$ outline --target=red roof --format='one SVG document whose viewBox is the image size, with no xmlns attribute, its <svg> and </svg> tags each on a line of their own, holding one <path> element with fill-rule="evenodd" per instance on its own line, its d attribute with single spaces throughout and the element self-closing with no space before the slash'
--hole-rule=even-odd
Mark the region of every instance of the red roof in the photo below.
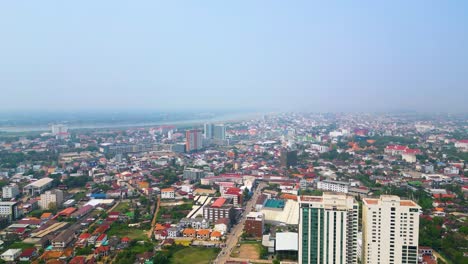
<svg viewBox="0 0 468 264">
<path fill-rule="evenodd" d="M 105 239 L 107 237 L 106 234 L 101 234 L 97 239 L 97 241 L 101 241 Z"/>
<path fill-rule="evenodd" d="M 84 233 L 80 235 L 79 237 L 80 241 L 82 239 L 87 239 L 92 235 L 88 233 Z"/>
<path fill-rule="evenodd" d="M 212 205 L 212 207 L 219 207 L 223 206 L 226 201 L 226 199 L 224 198 L 218 198 Z"/>
<path fill-rule="evenodd" d="M 419 154 L 422 152 L 418 149 L 406 149 L 405 152 L 407 154 Z"/>
<path fill-rule="evenodd" d="M 233 187 L 229 188 L 228 188 L 225 193 L 226 194 L 230 194 L 237 195 L 241 193 L 241 189 Z"/>
<path fill-rule="evenodd" d="M 26 248 L 28 249 L 24 249 L 21 254 L 20 257 L 31 257 L 34 253 L 35 251 L 36 253 L 36 249 L 34 248 Z"/>
<path fill-rule="evenodd" d="M 389 145 L 385 148 L 391 150 L 403 151 L 408 148 L 407 146 L 397 145 Z"/>
</svg>

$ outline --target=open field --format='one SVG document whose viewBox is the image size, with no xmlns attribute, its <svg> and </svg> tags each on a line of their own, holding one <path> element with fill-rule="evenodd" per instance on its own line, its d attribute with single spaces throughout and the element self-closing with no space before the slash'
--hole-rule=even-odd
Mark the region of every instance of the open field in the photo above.
<svg viewBox="0 0 468 264">
<path fill-rule="evenodd" d="M 258 242 L 253 242 L 255 243 L 249 242 L 247 243 L 243 242 L 245 243 L 241 243 L 240 247 L 238 247 L 234 248 L 233 252 L 231 255 L 232 257 L 244 259 L 260 259 L 261 244 Z"/>
<path fill-rule="evenodd" d="M 129 211 L 129 203 L 127 202 L 121 202 L 113 211 L 124 213 Z"/>
<path fill-rule="evenodd" d="M 133 240 L 148 240 L 147 231 L 140 229 L 137 227 L 129 227 L 125 224 L 121 224 L 115 223 L 111 225 L 111 227 L 107 233 L 109 237 L 115 235 L 121 238 L 124 237 L 128 237 Z"/>
<path fill-rule="evenodd" d="M 215 259 L 220 249 L 212 248 L 202 248 L 192 247 L 188 247 L 176 252 L 171 259 L 171 264 L 183 264 L 187 263 L 194 264 L 207 264 L 211 261 Z"/>
</svg>

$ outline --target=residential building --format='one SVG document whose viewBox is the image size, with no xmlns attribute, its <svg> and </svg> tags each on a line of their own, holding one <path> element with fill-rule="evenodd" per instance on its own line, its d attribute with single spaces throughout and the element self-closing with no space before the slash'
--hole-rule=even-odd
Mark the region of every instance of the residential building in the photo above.
<svg viewBox="0 0 468 264">
<path fill-rule="evenodd" d="M 200 179 L 204 177 L 205 173 L 203 170 L 194 168 L 188 168 L 184 170 L 183 174 L 183 178 L 186 179 L 192 180 L 196 180 Z"/>
<path fill-rule="evenodd" d="M 262 238 L 264 229 L 264 214 L 260 212 L 250 212 L 247 216 L 246 218 L 244 230 L 247 235 L 247 236 L 257 238 Z"/>
<path fill-rule="evenodd" d="M 172 188 L 167 188 L 161 189 L 161 199 L 174 199 L 175 197 L 175 189 L 171 187 Z"/>
<path fill-rule="evenodd" d="M 186 151 L 189 152 L 197 151 L 203 148 L 203 144 L 202 133 L 200 130 L 187 130 L 186 133 Z"/>
<path fill-rule="evenodd" d="M 369 264 L 377 263 L 386 264 L 395 264 L 418 263 L 418 245 L 419 223 L 419 215 L 421 207 L 411 200 L 400 200 L 399 196 L 387 195 L 382 195 L 379 199 L 375 198 L 363 198 L 362 220 L 363 226 L 362 263 Z"/>
<path fill-rule="evenodd" d="M 213 132 L 213 139 L 218 140 L 226 140 L 226 129 L 224 125 L 225 124 L 216 124 L 218 125 L 214 125 Z"/>
<path fill-rule="evenodd" d="M 205 123 L 204 126 L 204 138 L 207 139 L 211 139 L 213 138 L 214 126 L 213 124 L 209 123 Z"/>
<path fill-rule="evenodd" d="M 350 184 L 346 182 L 335 181 L 329 180 L 322 180 L 324 181 L 319 181 L 317 184 L 317 189 L 323 190 L 326 191 L 337 192 L 344 193 L 348 193 L 348 189 Z"/>
<path fill-rule="evenodd" d="M 234 216 L 234 212 L 233 205 L 227 204 L 227 199 L 223 198 L 218 198 L 211 206 L 207 206 L 203 207 L 203 217 L 211 221 L 211 222 L 215 222 L 219 219 L 222 218 L 226 218 L 230 219 L 230 223 L 232 223 Z"/>
<path fill-rule="evenodd" d="M 0 202 L 0 217 L 7 218 L 10 222 L 15 220 L 19 218 L 20 214 L 19 216 L 18 203 L 16 202 Z"/>
<path fill-rule="evenodd" d="M 19 196 L 19 188 L 17 185 L 13 184 L 12 185 L 8 185 L 3 187 L 2 190 L 2 198 L 5 199 L 10 199 L 15 198 L 18 194 Z"/>
<path fill-rule="evenodd" d="M 7 262 L 12 262 L 16 260 L 20 255 L 22 251 L 21 249 L 9 249 L 6 251 L 0 256 L 2 260 L 6 261 Z"/>
<path fill-rule="evenodd" d="M 235 206 L 239 206 L 242 205 L 242 190 L 238 188 L 234 187 L 230 187 L 232 188 L 229 188 L 224 191 L 221 196 L 224 198 L 229 198 L 233 201 L 233 205 Z"/>
<path fill-rule="evenodd" d="M 60 124 L 56 124 L 51 126 L 51 131 L 54 136 L 60 135 L 68 132 L 68 127 L 66 125 Z"/>
<path fill-rule="evenodd" d="M 204 138 L 208 140 L 213 139 L 220 141 L 225 140 L 226 140 L 226 129 L 224 125 L 225 124 L 214 124 L 206 123 L 204 126 Z"/>
<path fill-rule="evenodd" d="M 39 207 L 44 210 L 48 209 L 53 205 L 57 207 L 58 208 L 62 206 L 63 200 L 64 194 L 63 196 L 63 191 L 56 189 L 58 190 L 47 191 L 44 193 L 40 195 Z"/>
<path fill-rule="evenodd" d="M 358 204 L 353 197 L 343 194 L 325 193 L 321 196 L 303 196 L 299 197 L 299 243 L 298 264 L 316 264 L 320 263 L 339 264 L 357 263 L 358 259 L 357 252 L 358 210 Z"/>
</svg>

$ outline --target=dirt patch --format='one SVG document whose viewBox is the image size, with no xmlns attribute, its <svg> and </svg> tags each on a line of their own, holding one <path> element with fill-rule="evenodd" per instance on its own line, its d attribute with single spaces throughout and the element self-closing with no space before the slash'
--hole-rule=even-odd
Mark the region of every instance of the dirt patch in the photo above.
<svg viewBox="0 0 468 264">
<path fill-rule="evenodd" d="M 250 259 L 260 259 L 260 252 L 257 244 L 242 244 L 238 250 L 239 250 L 239 254 L 238 256 L 239 258 Z"/>
</svg>

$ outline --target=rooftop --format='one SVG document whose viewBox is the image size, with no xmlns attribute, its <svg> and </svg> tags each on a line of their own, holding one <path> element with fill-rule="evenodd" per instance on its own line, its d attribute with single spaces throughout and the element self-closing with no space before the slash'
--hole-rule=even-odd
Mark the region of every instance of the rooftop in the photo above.
<svg viewBox="0 0 468 264">
<path fill-rule="evenodd" d="M 285 204 L 284 200 L 268 199 L 265 205 L 265 207 L 274 208 L 284 208 Z"/>
</svg>

